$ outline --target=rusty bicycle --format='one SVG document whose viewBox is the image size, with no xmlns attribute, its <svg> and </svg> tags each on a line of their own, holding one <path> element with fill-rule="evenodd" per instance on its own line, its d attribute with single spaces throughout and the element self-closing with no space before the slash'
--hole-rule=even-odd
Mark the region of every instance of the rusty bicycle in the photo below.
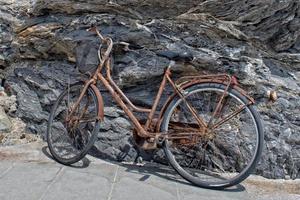
<svg viewBox="0 0 300 200">
<path fill-rule="evenodd" d="M 240 87 L 236 78 L 226 74 L 185 76 L 173 81 L 171 77 L 174 60 L 165 69 L 161 84 L 155 97 L 151 108 L 138 107 L 131 102 L 113 80 L 111 74 L 111 52 L 114 44 L 110 37 L 104 37 L 94 25 L 88 30 L 97 34 L 101 42 L 98 52 L 99 64 L 95 70 L 86 81 L 68 85 L 53 105 L 49 119 L 47 131 L 47 140 L 50 151 L 56 161 L 68 165 L 72 164 L 82 159 L 93 145 L 99 133 L 100 125 L 104 118 L 104 104 L 100 91 L 95 84 L 102 84 L 125 113 L 134 125 L 133 136 L 134 140 L 139 147 L 146 150 L 155 149 L 163 149 L 168 162 L 183 178 L 198 186 L 208 188 L 223 188 L 235 185 L 246 179 L 255 168 L 261 155 L 263 143 L 263 128 L 259 115 L 255 109 L 254 100 Z M 169 97 L 160 110 L 157 109 L 167 84 L 175 91 Z M 136 117 L 134 112 L 140 112 L 148 114 L 147 120 L 143 122 Z"/>
</svg>

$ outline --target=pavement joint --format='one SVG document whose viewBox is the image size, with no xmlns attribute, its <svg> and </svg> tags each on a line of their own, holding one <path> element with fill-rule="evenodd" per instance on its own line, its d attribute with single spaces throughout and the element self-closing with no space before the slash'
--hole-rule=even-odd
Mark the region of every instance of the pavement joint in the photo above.
<svg viewBox="0 0 300 200">
<path fill-rule="evenodd" d="M 116 185 L 118 173 L 120 166 L 117 166 L 117 167 L 114 177 L 111 187 L 107 200 L 111 200 L 112 198 L 112 194 L 114 189 L 115 183 Z"/>
<path fill-rule="evenodd" d="M 180 197 L 180 193 L 177 181 L 175 181 L 176 188 L 177 200 L 178 200 L 182 199 Z"/>
<path fill-rule="evenodd" d="M 16 163 L 12 163 L 12 165 L 2 173 L 0 175 L 0 179 L 4 177 L 5 175 L 9 173 L 9 171 L 10 171 L 14 168 L 15 164 Z"/>
<path fill-rule="evenodd" d="M 43 193 L 39 199 L 39 200 L 43 200 L 43 199 L 46 195 L 49 190 L 53 184 L 57 181 L 60 176 L 62 176 L 63 172 L 65 168 L 64 166 L 60 168 L 53 179 L 49 184 L 46 189 Z"/>
</svg>

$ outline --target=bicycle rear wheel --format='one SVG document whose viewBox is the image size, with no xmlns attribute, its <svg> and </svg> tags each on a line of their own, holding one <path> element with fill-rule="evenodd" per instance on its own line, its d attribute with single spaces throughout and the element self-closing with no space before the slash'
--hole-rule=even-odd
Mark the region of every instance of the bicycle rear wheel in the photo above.
<svg viewBox="0 0 300 200">
<path fill-rule="evenodd" d="M 53 106 L 49 118 L 47 132 L 47 141 L 49 149 L 55 160 L 65 165 L 69 165 L 79 161 L 84 157 L 95 142 L 100 125 L 98 118 L 97 120 L 98 112 L 98 105 L 96 96 L 93 90 L 89 87 L 84 95 L 77 108 L 76 108 L 70 117 L 70 113 L 79 97 L 84 85 L 82 82 L 71 85 L 62 92 Z"/>
<path fill-rule="evenodd" d="M 194 184 L 201 187 L 220 189 L 238 184 L 250 175 L 257 163 L 261 154 L 263 143 L 263 129 L 260 118 L 253 105 L 248 105 L 249 100 L 241 94 L 236 89 L 229 89 L 228 93 L 225 97 L 220 111 L 217 117 L 211 119 L 215 109 L 226 87 L 225 85 L 214 83 L 203 83 L 191 87 L 185 90 L 186 101 L 192 106 L 199 117 L 208 125 L 211 120 L 210 127 L 212 127 L 220 122 L 220 120 L 229 116 L 243 106 L 242 111 L 213 130 L 205 132 L 200 127 L 188 108 L 185 102 L 179 97 L 175 97 L 167 109 L 161 127 L 161 131 L 168 131 L 169 138 L 164 142 L 163 147 L 166 155 L 173 168 L 184 178 Z M 172 139 L 172 135 L 182 136 L 184 131 L 189 136 L 184 139 Z"/>
</svg>

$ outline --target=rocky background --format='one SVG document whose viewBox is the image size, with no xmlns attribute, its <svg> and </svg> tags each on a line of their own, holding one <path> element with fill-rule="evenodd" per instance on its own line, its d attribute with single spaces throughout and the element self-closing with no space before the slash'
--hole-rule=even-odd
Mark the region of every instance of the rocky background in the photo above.
<svg viewBox="0 0 300 200">
<path fill-rule="evenodd" d="M 265 127 L 265 146 L 262 159 L 257 169 L 257 173 L 269 178 L 300 178 L 300 35 L 300 2 L 296 0 L 206 0 L 188 0 L 184 1 L 174 0 L 142 0 L 115 1 L 93 0 L 0 0 L 0 91 L 4 88 L 8 96 L 2 91 L 3 97 L 0 103 L 0 133 L 9 133 L 12 128 L 11 121 L 20 118 L 26 125 L 25 132 L 45 136 L 46 125 L 51 106 L 66 83 L 76 81 L 81 78 L 75 66 L 86 44 L 98 44 L 97 37 L 85 31 L 91 24 L 96 24 L 105 35 L 109 35 L 117 42 L 123 41 L 131 44 L 131 52 L 116 51 L 114 55 L 114 75 L 118 83 L 137 105 L 150 106 L 165 66 L 170 62 L 158 53 L 163 50 L 171 50 L 175 52 L 187 52 L 193 55 L 194 61 L 187 63 L 177 63 L 176 74 L 179 76 L 186 73 L 219 73 L 224 72 L 236 75 L 244 88 L 256 99 Z M 109 98 L 106 103 L 106 117 L 94 149 L 97 156 L 115 160 L 133 161 L 138 151 L 132 146 L 131 125 L 122 112 L 114 107 Z M 269 90 L 276 90 L 279 99 L 274 103 L 268 101 L 266 95 Z M 9 98 L 17 104 L 9 103 L 2 103 Z M 97 62 L 92 58 L 90 65 Z M 103 96 L 107 95 L 103 90 Z"/>
</svg>

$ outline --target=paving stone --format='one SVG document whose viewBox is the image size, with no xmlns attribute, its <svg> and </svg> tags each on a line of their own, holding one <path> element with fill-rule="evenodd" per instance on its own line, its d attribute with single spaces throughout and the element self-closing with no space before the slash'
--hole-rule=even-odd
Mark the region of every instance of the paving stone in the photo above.
<svg viewBox="0 0 300 200">
<path fill-rule="evenodd" d="M 12 167 L 13 163 L 8 161 L 0 161 L 1 165 L 0 163 L 0 178 L 6 174 L 11 167 Z"/>
<path fill-rule="evenodd" d="M 234 187 L 223 190 L 216 190 L 206 189 L 190 185 L 189 183 L 184 184 L 184 183 L 183 179 L 182 181 L 183 182 L 178 184 L 179 190 L 179 195 L 181 200 L 192 200 L 196 199 L 207 200 L 221 200 L 219 199 L 226 200 L 241 200 L 241 199 L 245 200 L 249 200 L 251 199 L 247 192 L 246 191 L 242 186 L 234 186 Z"/>
<path fill-rule="evenodd" d="M 6 174 L 0 179 L 0 200 L 32 200 L 39 199 L 48 186 L 54 178 L 58 172 L 60 168 L 54 165 L 34 163 L 16 163 L 14 167 Z"/>
<path fill-rule="evenodd" d="M 110 182 L 113 182 L 113 180 L 117 167 L 116 165 L 102 163 L 100 164 L 95 164 L 91 163 L 90 165 L 85 168 L 77 168 L 67 167 L 67 171 L 71 171 L 75 173 L 89 174 L 89 175 L 93 176 L 102 177 L 106 179 Z"/>
<path fill-rule="evenodd" d="M 171 200 L 176 199 L 176 191 L 174 186 L 174 192 L 173 194 L 157 186 L 145 183 L 142 183 L 137 180 L 133 179 L 129 177 L 123 177 L 116 185 L 112 195 L 112 199 L 115 200 L 127 199 L 136 200 L 141 200 L 139 199 L 148 200 L 158 199 L 163 200 Z"/>
<path fill-rule="evenodd" d="M 120 167 L 116 181 L 116 183 L 112 195 L 113 200 L 129 199 L 133 200 L 138 199 L 148 200 L 153 199 L 158 199 L 162 200 L 166 199 L 177 199 L 177 193 L 176 182 L 171 178 L 172 176 L 165 171 L 158 168 L 158 169 L 143 167 L 126 166 L 128 167 Z"/>
<path fill-rule="evenodd" d="M 48 200 L 69 199 L 76 200 L 76 199 L 80 200 L 99 199 L 106 199 L 110 191 L 111 182 L 107 178 L 93 174 L 93 173 L 89 174 L 89 169 L 83 171 L 88 171 L 83 173 L 78 170 L 73 170 L 69 168 L 64 168 L 64 172 L 61 177 L 58 178 L 49 189 L 47 193 L 43 198 L 43 200 Z M 102 169 L 100 168 L 99 172 Z"/>
<path fill-rule="evenodd" d="M 276 190 L 276 193 L 265 191 L 258 192 L 257 188 L 251 188 L 247 182 L 244 182 L 245 187 L 240 185 L 223 190 L 213 190 L 205 189 L 193 186 L 179 176 L 169 166 L 153 165 L 139 166 L 118 163 L 113 164 L 102 161 L 92 162 L 85 167 L 81 168 L 68 167 L 57 163 L 42 161 L 33 162 L 15 161 L 14 165 L 11 161 L 0 161 L 0 200 L 77 200 L 101 199 L 108 200 L 153 200 L 199 200 L 238 200 L 242 199 L 249 200 L 255 199 L 282 200 L 280 199 L 294 200 L 299 199 L 298 189 L 294 190 L 296 193 L 284 193 L 285 191 Z"/>
</svg>

